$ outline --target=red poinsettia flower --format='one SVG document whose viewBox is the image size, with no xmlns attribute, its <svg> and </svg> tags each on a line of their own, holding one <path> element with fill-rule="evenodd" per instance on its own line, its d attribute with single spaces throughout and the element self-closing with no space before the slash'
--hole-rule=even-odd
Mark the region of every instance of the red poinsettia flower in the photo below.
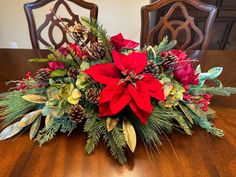
<svg viewBox="0 0 236 177">
<path fill-rule="evenodd" d="M 113 49 L 112 54 L 114 63 L 101 64 L 97 64 L 92 66 L 84 72 L 92 77 L 96 81 L 102 84 L 105 84 L 106 86 L 102 91 L 100 95 L 99 104 L 99 116 L 109 116 L 114 115 L 118 113 L 128 104 L 135 114 L 144 125 L 152 111 L 153 107 L 151 103 L 150 96 L 159 100 L 164 100 L 163 86 L 157 79 L 150 75 L 145 73 L 142 73 L 146 65 L 147 61 L 147 55 L 144 53 L 134 52 L 128 55 L 122 54 Z"/>
<path fill-rule="evenodd" d="M 111 42 L 113 46 L 114 46 L 116 50 L 121 50 L 123 48 L 130 48 L 132 49 L 138 46 L 140 44 L 136 42 L 131 40 L 124 39 L 121 33 L 118 33 L 120 34 L 111 37 Z"/>
</svg>

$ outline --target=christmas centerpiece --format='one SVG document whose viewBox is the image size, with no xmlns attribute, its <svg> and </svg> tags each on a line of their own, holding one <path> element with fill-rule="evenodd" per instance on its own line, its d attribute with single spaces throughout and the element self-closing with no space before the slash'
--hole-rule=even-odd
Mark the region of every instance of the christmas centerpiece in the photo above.
<svg viewBox="0 0 236 177">
<path fill-rule="evenodd" d="M 210 133 L 218 137 L 223 137 L 223 131 L 215 127 L 211 121 L 215 113 L 209 106 L 213 95 L 227 96 L 236 92 L 236 88 L 224 87 L 217 78 L 222 72 L 222 67 L 215 67 L 206 72 L 202 72 L 200 65 L 195 69 L 192 64 L 198 60 L 189 58 L 184 51 L 173 49 L 177 41 L 169 42 L 166 36 L 158 46 L 147 46 L 139 50 L 134 49 L 138 46 L 136 42 L 123 38 L 122 33 L 108 38 L 106 30 L 94 20 L 86 18 L 81 18 L 81 22 L 65 29 L 75 42 L 57 49 L 48 48 L 51 52 L 47 58 L 32 58 L 29 62 L 46 62 L 49 66 L 39 69 L 33 76 L 29 71 L 22 80 L 12 81 L 15 85 L 12 91 L 0 94 L 0 114 L 3 126 L 0 136 L 0 140 L 4 140 L 16 135 L 25 129 L 29 129 L 29 138 L 38 142 L 40 146 L 53 139 L 57 132 L 69 134 L 78 127 L 82 127 L 87 136 L 85 151 L 89 154 L 93 153 L 98 142 L 102 140 L 107 144 L 112 156 L 122 164 L 126 163 L 125 149 L 135 152 L 137 140 L 142 141 L 149 151 L 155 151 L 161 143 L 162 134 L 171 133 L 173 128 L 181 129 L 188 135 L 192 134 L 191 127 L 198 125 Z M 98 37 L 98 42 L 88 41 L 90 33 Z M 205 81 L 213 81 L 215 85 L 207 85 Z"/>
</svg>

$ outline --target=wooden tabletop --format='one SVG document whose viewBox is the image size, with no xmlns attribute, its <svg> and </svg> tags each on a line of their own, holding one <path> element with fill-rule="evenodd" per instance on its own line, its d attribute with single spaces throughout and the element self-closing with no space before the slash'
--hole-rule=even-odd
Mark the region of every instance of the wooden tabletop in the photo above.
<svg viewBox="0 0 236 177">
<path fill-rule="evenodd" d="M 128 163 L 122 166 L 114 159 L 110 155 L 104 143 L 100 143 L 93 154 L 89 156 L 85 153 L 84 148 L 86 141 L 86 135 L 82 132 L 82 128 L 77 129 L 69 137 L 63 134 L 59 134 L 50 142 L 40 148 L 34 141 L 30 141 L 28 137 L 28 131 L 11 139 L 0 142 L 0 177 L 66 177 L 116 177 L 120 176 L 131 177 L 193 177 L 197 176 L 202 177 L 231 177 L 236 176 L 236 95 L 229 97 L 214 97 L 211 107 L 217 111 L 217 117 L 214 121 L 215 125 L 225 131 L 225 137 L 221 139 L 211 135 L 199 128 L 193 128 L 194 132 L 192 136 L 185 135 L 176 131 L 167 138 L 163 137 L 163 144 L 159 149 L 159 154 L 155 155 L 154 161 L 150 161 L 143 145 L 139 143 L 134 154 L 128 153 Z M 7 91 L 7 87 L 3 84 L 8 80 L 19 79 L 23 77 L 27 71 L 35 71 L 41 65 L 27 62 L 29 58 L 47 55 L 45 51 L 8 49 L 0 49 L 0 92 Z M 201 53 L 200 62 L 202 65 L 202 70 L 207 70 L 214 66 L 220 66 L 224 67 L 223 74 L 219 77 L 225 86 L 236 86 L 236 51 L 206 51 Z"/>
</svg>

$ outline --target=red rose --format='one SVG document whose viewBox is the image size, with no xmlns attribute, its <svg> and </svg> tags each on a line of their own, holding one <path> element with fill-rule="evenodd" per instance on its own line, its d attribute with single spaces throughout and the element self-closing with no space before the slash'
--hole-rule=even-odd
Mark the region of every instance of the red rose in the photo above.
<svg viewBox="0 0 236 177">
<path fill-rule="evenodd" d="M 132 49 L 138 46 L 140 44 L 131 40 L 124 39 L 121 33 L 118 33 L 120 34 L 111 37 L 111 42 L 115 49 L 117 50 L 121 50 L 123 48 L 130 48 Z"/>
</svg>

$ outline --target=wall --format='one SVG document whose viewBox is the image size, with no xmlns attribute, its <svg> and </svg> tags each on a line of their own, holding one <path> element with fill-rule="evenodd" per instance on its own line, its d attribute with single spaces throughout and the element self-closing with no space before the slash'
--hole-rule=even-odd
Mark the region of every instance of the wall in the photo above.
<svg viewBox="0 0 236 177">
<path fill-rule="evenodd" d="M 125 38 L 128 38 L 139 42 L 140 38 L 140 27 L 141 23 L 140 10 L 141 6 L 148 4 L 149 0 L 89 0 L 97 4 L 99 8 L 99 13 L 98 18 L 100 23 L 104 25 L 107 30 L 109 35 L 114 35 L 120 32 L 122 32 Z M 0 0 L 0 48 L 6 48 L 10 47 L 10 42 L 16 42 L 19 49 L 20 48 L 31 48 L 30 38 L 29 36 L 28 27 L 25 15 L 23 8 L 23 4 L 30 1 L 24 0 Z M 45 18 L 44 14 L 48 14 L 50 6 L 48 6 L 36 12 L 36 21 L 43 21 Z M 73 7 L 74 12 L 80 11 Z M 62 8 L 61 12 L 64 16 L 64 12 Z"/>
</svg>

